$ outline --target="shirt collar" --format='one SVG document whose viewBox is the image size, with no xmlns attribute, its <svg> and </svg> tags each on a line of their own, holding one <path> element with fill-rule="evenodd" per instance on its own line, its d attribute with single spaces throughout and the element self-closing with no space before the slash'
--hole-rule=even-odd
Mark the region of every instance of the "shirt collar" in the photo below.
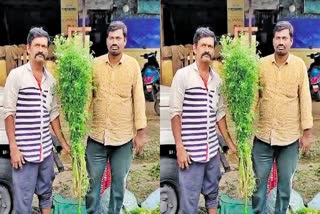
<svg viewBox="0 0 320 214">
<path fill-rule="evenodd" d="M 118 64 L 123 64 L 125 60 L 125 57 L 123 52 L 120 60 Z M 106 63 L 107 63 L 111 65 L 109 58 L 109 54 L 106 54 L 106 60 L 105 58 Z"/>
<path fill-rule="evenodd" d="M 210 65 L 209 67 L 209 73 L 212 79 L 213 77 L 214 79 L 214 71 L 212 67 Z M 198 68 L 196 62 L 195 62 L 191 65 L 193 66 L 193 70 L 197 72 L 198 72 Z"/>
<path fill-rule="evenodd" d="M 28 71 L 32 73 L 32 70 L 30 60 L 26 65 Z M 47 78 L 48 76 L 48 71 L 43 65 L 44 77 Z"/>
<path fill-rule="evenodd" d="M 287 59 L 284 64 L 289 64 L 291 60 L 292 57 L 291 54 L 289 54 Z M 275 54 L 273 54 L 272 61 L 272 63 L 275 63 L 276 65 Z"/>
</svg>

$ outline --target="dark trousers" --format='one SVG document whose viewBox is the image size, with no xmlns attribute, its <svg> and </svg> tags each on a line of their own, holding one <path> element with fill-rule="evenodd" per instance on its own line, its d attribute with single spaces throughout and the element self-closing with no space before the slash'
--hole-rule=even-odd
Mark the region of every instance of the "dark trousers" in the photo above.
<svg viewBox="0 0 320 214">
<path fill-rule="evenodd" d="M 132 140 L 125 144 L 120 146 L 106 146 L 89 138 L 88 139 L 86 151 L 86 159 L 87 169 L 90 181 L 90 188 L 86 196 L 86 206 L 88 214 L 99 214 L 100 205 L 100 192 L 101 182 L 104 171 L 106 167 L 107 161 L 109 158 L 111 169 L 111 186 L 110 199 L 108 213 L 111 214 L 119 214 L 122 207 L 125 189 L 126 179 L 131 165 L 132 157 L 132 149 L 133 145 Z"/>
<path fill-rule="evenodd" d="M 255 214 L 265 214 L 266 204 L 267 183 L 269 176 L 274 160 L 276 161 L 277 171 L 278 176 L 277 193 L 275 213 L 280 214 L 285 214 L 287 209 L 289 205 L 292 182 L 293 176 L 295 172 L 298 160 L 299 154 L 299 140 L 298 140 L 291 144 L 286 146 L 273 146 L 260 140 L 255 137 L 253 145 L 252 156 L 253 166 L 256 178 L 257 186 L 252 198 L 252 202 L 253 210 Z"/>
</svg>

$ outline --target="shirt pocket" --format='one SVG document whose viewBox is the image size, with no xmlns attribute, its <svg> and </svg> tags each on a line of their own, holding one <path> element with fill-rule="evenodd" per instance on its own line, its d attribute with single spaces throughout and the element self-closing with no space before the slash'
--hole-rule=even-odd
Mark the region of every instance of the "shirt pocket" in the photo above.
<svg viewBox="0 0 320 214">
<path fill-rule="evenodd" d="M 125 77 L 122 75 L 123 76 L 119 76 L 118 81 L 115 82 L 114 86 L 115 90 L 115 94 L 121 98 L 127 98 L 131 96 L 132 90 L 132 84 L 133 86 L 132 79 L 129 77 L 131 76 Z"/>
<path fill-rule="evenodd" d="M 280 88 L 281 92 L 285 97 L 290 98 L 296 98 L 298 95 L 298 84 L 296 82 L 292 81 L 284 81 L 280 83 Z"/>
<path fill-rule="evenodd" d="M 52 88 L 48 87 L 49 88 L 45 88 L 42 93 L 43 106 L 46 111 L 50 112 L 51 110 L 52 101 L 53 97 L 53 92 Z"/>
<path fill-rule="evenodd" d="M 130 88 L 131 89 L 129 85 L 125 86 L 119 86 L 116 90 L 116 95 L 120 97 L 121 98 L 126 98 L 130 97 L 131 93 L 131 92 Z"/>
<path fill-rule="evenodd" d="M 219 91 L 218 93 L 217 89 L 213 89 L 215 90 L 210 90 L 209 93 L 209 106 L 210 110 L 212 110 L 216 112 L 218 109 L 218 104 L 220 96 Z"/>
</svg>

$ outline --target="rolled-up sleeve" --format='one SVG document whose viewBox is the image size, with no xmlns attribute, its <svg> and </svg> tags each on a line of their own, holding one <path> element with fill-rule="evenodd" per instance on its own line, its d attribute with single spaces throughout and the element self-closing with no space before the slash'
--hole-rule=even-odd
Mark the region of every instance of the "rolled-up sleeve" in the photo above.
<svg viewBox="0 0 320 214">
<path fill-rule="evenodd" d="M 57 87 L 56 83 L 54 83 L 53 88 L 52 100 L 51 105 L 50 118 L 50 122 L 51 122 L 59 116 L 59 107 L 57 103 L 57 95 L 56 91 L 57 91 L 56 87 Z"/>
<path fill-rule="evenodd" d="M 140 71 L 140 67 L 138 63 L 136 61 L 135 80 L 133 87 L 133 91 L 134 109 L 134 121 L 136 130 L 146 128 L 147 124 L 147 120 L 145 110 L 146 112 L 145 101 L 145 100 L 143 88 L 143 84 L 142 77 Z"/>
<path fill-rule="evenodd" d="M 221 92 L 222 90 L 222 84 L 219 85 L 219 91 L 218 89 L 219 96 L 217 108 L 217 114 L 216 112 L 217 117 L 217 121 L 219 121 L 226 115 L 225 110 L 224 102 L 223 100 L 223 96 Z"/>
<path fill-rule="evenodd" d="M 170 113 L 171 119 L 177 115 L 181 116 L 183 104 L 184 94 L 185 92 L 184 75 L 182 70 L 178 70 L 175 75 L 173 79 L 170 91 L 170 95 L 169 102 Z"/>
<path fill-rule="evenodd" d="M 299 79 L 301 80 L 299 88 L 300 107 L 301 117 L 301 127 L 303 130 L 312 128 L 313 126 L 312 107 L 312 102 L 310 93 L 309 88 L 309 84 L 307 72 L 304 62 L 303 64 L 303 68 L 302 77 Z"/>
<path fill-rule="evenodd" d="M 11 115 L 15 115 L 16 111 L 16 106 L 19 90 L 19 79 L 17 74 L 17 70 L 12 70 L 8 76 L 6 82 L 4 90 L 4 119 Z"/>
</svg>

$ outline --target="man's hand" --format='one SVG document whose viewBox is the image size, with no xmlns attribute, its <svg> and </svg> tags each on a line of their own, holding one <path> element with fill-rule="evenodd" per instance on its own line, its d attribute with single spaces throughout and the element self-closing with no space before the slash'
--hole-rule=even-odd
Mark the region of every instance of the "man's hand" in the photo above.
<svg viewBox="0 0 320 214">
<path fill-rule="evenodd" d="M 71 148 L 69 144 L 65 141 L 63 141 L 62 143 L 61 141 L 61 146 L 63 150 L 62 151 L 66 154 L 70 154 L 71 152 Z"/>
<path fill-rule="evenodd" d="M 228 145 L 230 153 L 233 154 L 237 154 L 237 147 L 236 146 L 233 142 L 231 138 L 230 137 L 228 141 L 226 141 L 227 146 Z"/>
<path fill-rule="evenodd" d="M 178 165 L 181 169 L 188 168 L 191 163 L 191 161 L 189 155 L 183 146 L 177 146 L 176 150 L 177 152 L 177 159 Z"/>
<path fill-rule="evenodd" d="M 22 169 L 23 164 L 25 164 L 24 158 L 23 157 L 20 151 L 17 146 L 12 146 L 14 147 L 10 147 L 10 151 L 11 161 L 12 167 L 15 169 L 20 169 L 18 168 Z"/>
<path fill-rule="evenodd" d="M 140 154 L 143 150 L 145 142 L 144 141 L 145 130 L 143 129 L 141 129 L 137 131 L 137 134 L 133 141 L 133 147 L 135 151 L 136 154 Z"/>
<path fill-rule="evenodd" d="M 307 153 L 310 149 L 312 145 L 313 141 L 311 135 L 309 134 L 304 133 L 300 140 L 300 147 L 303 153 Z"/>
</svg>

